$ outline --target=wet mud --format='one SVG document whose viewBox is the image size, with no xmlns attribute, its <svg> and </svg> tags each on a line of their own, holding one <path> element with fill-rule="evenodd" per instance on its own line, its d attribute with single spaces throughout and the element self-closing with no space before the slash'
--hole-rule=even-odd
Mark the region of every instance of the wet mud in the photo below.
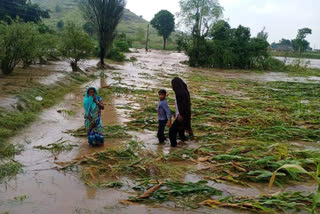
<svg viewBox="0 0 320 214">
<path fill-rule="evenodd" d="M 76 130 L 84 125 L 82 102 L 85 91 L 88 86 L 93 86 L 98 88 L 119 83 L 137 89 L 151 89 L 168 88 L 169 84 L 164 77 L 177 75 L 182 76 L 192 72 L 207 72 L 219 79 L 228 79 L 241 78 L 259 81 L 286 81 L 286 77 L 271 73 L 255 75 L 244 74 L 239 72 L 227 74 L 222 71 L 215 71 L 204 69 L 191 69 L 180 63 L 188 58 L 183 54 L 170 52 L 156 51 L 146 53 L 142 50 L 130 53 L 127 57 L 136 57 L 138 61 L 114 65 L 117 69 L 105 71 L 100 78 L 88 84 L 82 86 L 80 91 L 66 95 L 63 101 L 55 106 L 42 112 L 38 121 L 31 124 L 28 128 L 21 130 L 17 136 L 11 139 L 10 143 L 24 145 L 25 149 L 21 154 L 16 156 L 16 160 L 22 163 L 24 172 L 18 175 L 13 179 L 5 183 L 0 184 L 0 209 L 12 213 L 44 213 L 48 214 L 59 213 L 171 213 L 248 213 L 237 210 L 223 209 L 214 210 L 204 207 L 195 210 L 185 210 L 171 205 L 151 207 L 144 205 L 123 205 L 119 202 L 136 193 L 126 189 L 98 189 L 85 184 L 78 173 L 71 172 L 62 172 L 58 170 L 55 161 L 64 162 L 110 148 L 117 147 L 123 143 L 121 139 L 111 139 L 106 141 L 104 147 L 98 148 L 92 148 L 88 146 L 86 138 L 73 136 L 67 133 L 68 130 Z M 105 125 L 122 125 L 130 120 L 129 113 L 140 107 L 131 95 L 114 95 L 108 99 L 104 100 L 105 108 L 102 114 L 102 120 Z M 238 196 L 256 196 L 267 193 L 267 186 L 263 184 L 253 184 L 249 187 L 219 183 L 209 182 L 210 186 L 227 193 Z M 129 132 L 135 139 L 145 142 L 146 149 L 156 151 L 160 154 L 168 154 L 173 151 L 169 144 L 159 145 L 155 136 L 155 132 L 145 130 L 144 132 L 134 131 Z M 56 62 L 49 66 L 44 66 L 40 69 L 64 71 L 61 73 L 49 74 L 39 80 L 41 84 L 53 84 L 63 78 L 64 72 L 71 72 L 70 68 L 67 62 Z M 45 146 L 63 139 L 77 146 L 71 151 L 55 155 L 48 151 L 43 151 L 35 148 L 35 146 Z M 305 185 L 299 184 L 281 188 L 287 190 L 301 190 L 310 192 L 316 189 L 316 184 L 311 182 Z M 186 182 L 197 182 L 203 178 L 196 175 L 190 174 L 185 177 Z M 222 94 L 233 96 L 246 97 L 232 89 L 221 91 Z M 96 65 L 96 59 L 81 63 L 82 68 Z M 20 196 L 27 196 L 22 203 L 13 199 Z M 196 147 L 196 142 L 191 141 L 186 145 L 191 148 Z M 118 178 L 125 183 L 131 181 L 126 178 Z M 206 167 L 201 164 L 192 163 L 197 167 Z M 11 105 L 15 102 L 15 98 L 4 98 L 12 100 Z M 63 112 L 73 112 L 72 116 Z M 320 81 L 308 78 L 308 81 Z M 123 108 L 130 105 L 130 109 Z M 275 188 L 276 192 L 281 190 Z"/>
</svg>

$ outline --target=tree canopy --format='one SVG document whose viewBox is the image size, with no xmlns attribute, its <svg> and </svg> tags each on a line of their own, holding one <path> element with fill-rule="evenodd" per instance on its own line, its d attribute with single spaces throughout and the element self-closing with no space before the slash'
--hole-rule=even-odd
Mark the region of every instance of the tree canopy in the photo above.
<svg viewBox="0 0 320 214">
<path fill-rule="evenodd" d="M 82 30 L 82 28 L 77 26 L 73 23 L 68 23 L 64 28 L 60 36 L 60 41 L 59 50 L 62 55 L 63 56 L 69 59 L 72 67 L 73 71 L 78 71 L 79 69 L 77 65 L 78 61 L 82 59 L 84 59 L 90 56 L 94 48 L 94 46 L 93 42 L 88 34 Z"/>
<path fill-rule="evenodd" d="M 43 10 L 36 4 L 32 4 L 31 1 L 25 0 L 0 0 L 0 20 L 9 21 L 12 19 L 16 19 L 18 17 L 24 21 L 27 22 L 31 21 L 32 22 L 40 22 L 42 18 L 49 18 L 49 11 L 47 10 Z"/>
<path fill-rule="evenodd" d="M 163 49 L 166 49 L 166 42 L 169 37 L 174 30 L 175 28 L 175 19 L 173 14 L 166 10 L 162 10 L 158 12 L 151 21 L 151 25 L 156 29 L 157 29 L 158 33 L 163 37 Z"/>
<path fill-rule="evenodd" d="M 104 59 L 109 50 L 116 35 L 116 28 L 119 23 L 123 13 L 126 4 L 125 0 L 81 0 L 80 7 L 83 13 L 85 19 L 92 27 L 98 39 L 100 51 L 99 50 L 100 63 L 103 68 L 105 64 Z"/>
<path fill-rule="evenodd" d="M 179 17 L 184 24 L 188 27 L 192 28 L 192 33 L 198 36 L 198 37 L 203 36 L 208 36 L 209 31 L 219 18 L 221 18 L 223 14 L 223 9 L 217 0 L 180 0 L 179 3 L 181 12 L 179 13 Z"/>
<path fill-rule="evenodd" d="M 312 30 L 308 28 L 303 28 L 298 30 L 298 35 L 297 33 L 296 39 L 292 40 L 292 45 L 295 51 L 299 52 L 299 54 L 306 51 L 309 47 L 310 43 L 306 40 L 305 39 L 308 34 L 312 34 Z"/>
</svg>

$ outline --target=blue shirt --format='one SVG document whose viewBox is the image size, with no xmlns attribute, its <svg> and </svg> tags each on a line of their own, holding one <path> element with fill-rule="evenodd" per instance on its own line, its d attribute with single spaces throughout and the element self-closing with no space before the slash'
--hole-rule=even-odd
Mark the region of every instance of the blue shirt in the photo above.
<svg viewBox="0 0 320 214">
<path fill-rule="evenodd" d="M 171 113 L 166 99 L 162 100 L 160 100 L 158 106 L 158 120 L 170 120 L 171 118 Z"/>
</svg>

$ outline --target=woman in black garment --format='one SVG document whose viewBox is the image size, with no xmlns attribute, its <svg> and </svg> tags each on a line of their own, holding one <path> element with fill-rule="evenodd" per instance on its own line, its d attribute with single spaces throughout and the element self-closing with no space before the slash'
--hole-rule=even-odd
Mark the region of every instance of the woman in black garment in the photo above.
<svg viewBox="0 0 320 214">
<path fill-rule="evenodd" d="M 185 132 L 186 131 L 188 132 L 190 137 L 193 137 L 193 134 L 191 126 L 191 105 L 190 94 L 188 90 L 188 88 L 186 84 L 181 78 L 177 77 L 176 77 L 172 80 L 171 84 L 176 96 L 176 115 L 175 120 L 170 129 L 169 130 L 169 136 L 172 148 L 177 146 L 177 135 L 179 132 L 179 136 L 182 141 L 186 141 Z"/>
</svg>

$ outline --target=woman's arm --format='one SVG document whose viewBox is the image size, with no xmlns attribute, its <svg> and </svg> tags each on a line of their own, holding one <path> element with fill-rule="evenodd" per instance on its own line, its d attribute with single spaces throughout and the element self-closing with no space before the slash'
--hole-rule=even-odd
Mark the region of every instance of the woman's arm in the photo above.
<svg viewBox="0 0 320 214">
<path fill-rule="evenodd" d="M 99 102 L 96 97 L 97 96 L 93 96 L 94 101 L 98 106 L 100 109 L 104 110 L 104 105 L 102 101 Z"/>
<path fill-rule="evenodd" d="M 104 110 L 104 105 L 102 101 L 100 102 L 98 102 L 97 105 L 98 105 L 100 109 Z"/>
</svg>

